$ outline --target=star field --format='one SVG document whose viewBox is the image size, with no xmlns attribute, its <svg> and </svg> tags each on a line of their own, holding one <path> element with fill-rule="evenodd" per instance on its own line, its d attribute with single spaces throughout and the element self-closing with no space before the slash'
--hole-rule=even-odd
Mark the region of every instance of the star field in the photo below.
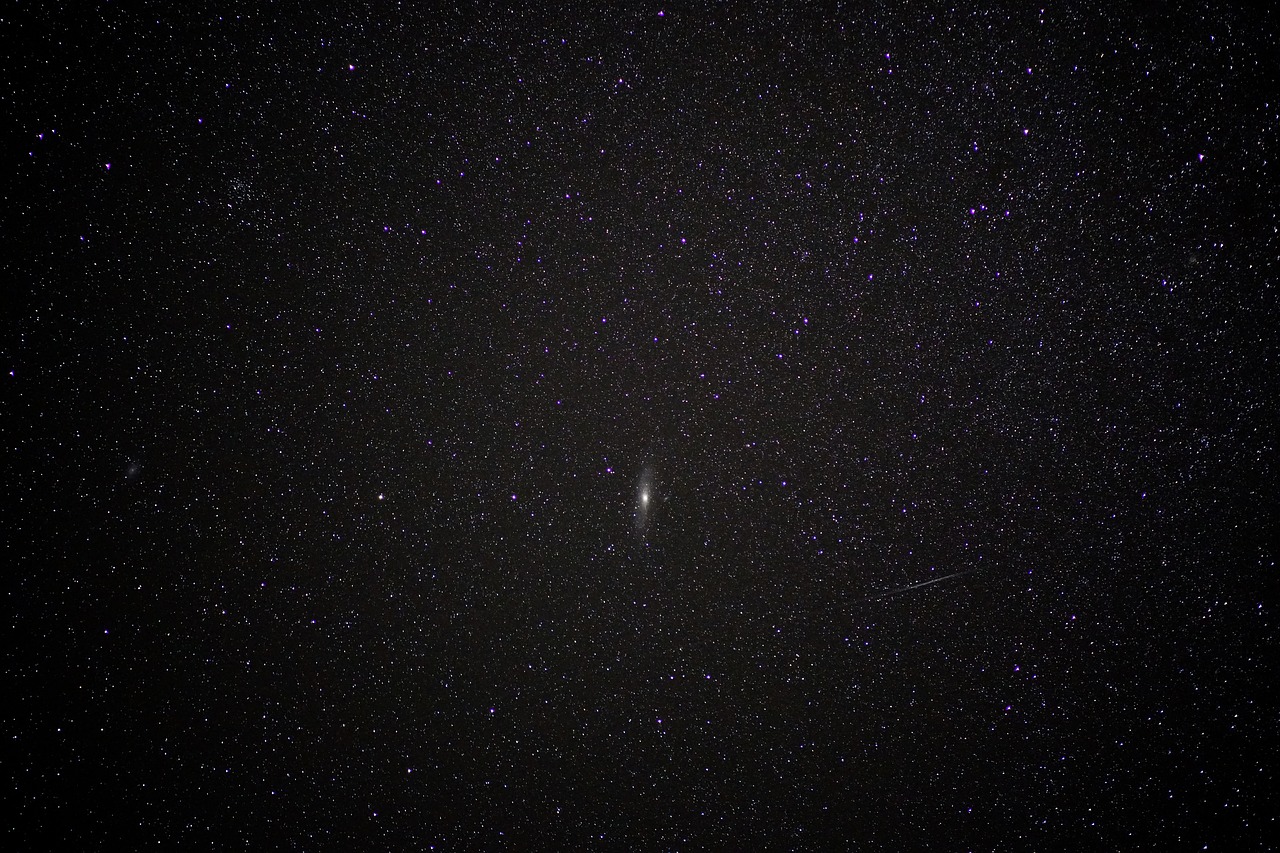
<svg viewBox="0 0 1280 853">
<path fill-rule="evenodd" d="M 801 5 L 450 8 L 365 5 L 321 13 L 276 5 L 12 4 L 0 13 L 5 131 L 0 267 L 9 292 L 0 343 L 6 494 L 5 849 L 187 848 L 414 849 L 1274 849 L 1277 832 L 1275 547 L 1280 99 L 1275 16 L 1225 4 L 919 9 L 880 3 L 804 12 Z"/>
</svg>

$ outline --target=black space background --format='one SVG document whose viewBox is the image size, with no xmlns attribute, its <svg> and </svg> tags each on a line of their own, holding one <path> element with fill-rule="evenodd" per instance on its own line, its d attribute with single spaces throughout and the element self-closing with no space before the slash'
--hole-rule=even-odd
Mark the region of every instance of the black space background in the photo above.
<svg viewBox="0 0 1280 853">
<path fill-rule="evenodd" d="M 3 782 L 6 849 L 256 848 L 345 849 L 1274 849 L 1277 836 L 1275 544 L 1279 84 L 1276 17 L 1225 4 L 935 7 L 848 4 L 821 14 L 786 5 L 576 7 L 44 4 L 6 2 L 0 15 L 1 237 L 5 615 Z M 650 518 L 636 526 L 637 487 L 647 467 L 655 482 Z"/>
</svg>

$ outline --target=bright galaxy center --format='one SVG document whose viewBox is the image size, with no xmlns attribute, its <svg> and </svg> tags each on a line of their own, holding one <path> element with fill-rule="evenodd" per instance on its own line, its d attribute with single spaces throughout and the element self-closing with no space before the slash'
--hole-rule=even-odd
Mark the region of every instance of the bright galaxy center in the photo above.
<svg viewBox="0 0 1280 853">
<path fill-rule="evenodd" d="M 650 530 L 652 512 L 656 501 L 656 473 L 651 466 L 646 465 L 641 471 L 636 491 L 634 509 L 634 518 L 636 531 L 639 536 L 646 537 Z"/>
</svg>

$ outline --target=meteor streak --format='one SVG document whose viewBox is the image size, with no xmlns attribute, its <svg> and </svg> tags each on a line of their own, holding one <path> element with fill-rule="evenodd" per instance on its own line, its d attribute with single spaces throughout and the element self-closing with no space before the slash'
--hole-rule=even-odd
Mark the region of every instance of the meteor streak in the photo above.
<svg viewBox="0 0 1280 853">
<path fill-rule="evenodd" d="M 965 570 L 920 582 L 896 588 L 861 599 L 861 601 L 873 601 L 925 587 L 951 579 L 971 574 L 977 571 L 977 567 Z"/>
</svg>

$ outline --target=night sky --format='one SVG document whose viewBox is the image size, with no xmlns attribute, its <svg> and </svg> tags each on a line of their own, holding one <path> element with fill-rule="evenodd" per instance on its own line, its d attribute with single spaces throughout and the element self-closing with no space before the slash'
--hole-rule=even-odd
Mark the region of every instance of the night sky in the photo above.
<svg viewBox="0 0 1280 853">
<path fill-rule="evenodd" d="M 963 8 L 853 3 L 823 14 L 772 3 L 694 9 L 627 3 L 605 10 L 392 5 L 8 3 L 1 9 L 0 432 L 4 439 L 3 841 L 5 849 L 635 849 L 1274 850 L 1279 837 L 1276 573 L 1277 424 L 1280 419 L 1280 62 L 1277 15 L 1219 3 Z"/>
</svg>

